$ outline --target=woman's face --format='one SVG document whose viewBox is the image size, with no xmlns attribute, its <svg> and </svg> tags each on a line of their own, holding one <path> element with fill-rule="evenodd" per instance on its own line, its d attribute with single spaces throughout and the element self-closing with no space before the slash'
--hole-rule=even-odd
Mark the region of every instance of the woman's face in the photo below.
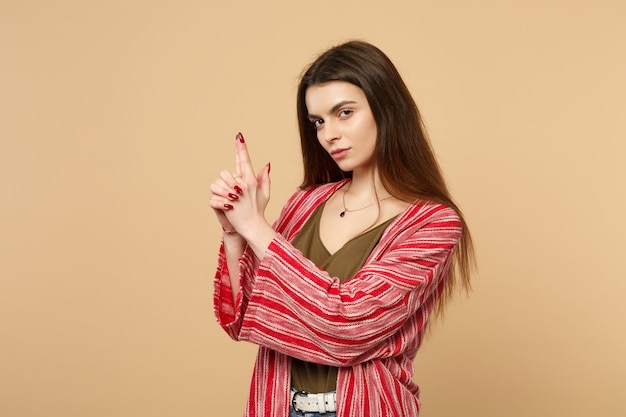
<svg viewBox="0 0 626 417">
<path fill-rule="evenodd" d="M 364 93 L 360 88 L 347 82 L 339 81 L 333 81 L 311 86 L 306 90 L 305 99 L 309 119 L 314 125 L 317 131 L 317 138 L 322 147 L 326 150 L 335 161 L 341 170 L 355 174 L 361 171 L 365 172 L 373 168 L 372 163 L 377 136 L 377 128 L 371 109 Z"/>
</svg>

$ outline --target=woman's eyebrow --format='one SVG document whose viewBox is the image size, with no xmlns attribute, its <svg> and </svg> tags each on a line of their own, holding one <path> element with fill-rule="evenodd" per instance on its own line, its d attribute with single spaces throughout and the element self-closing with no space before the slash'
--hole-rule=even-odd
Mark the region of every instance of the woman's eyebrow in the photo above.
<svg viewBox="0 0 626 417">
<path fill-rule="evenodd" d="M 339 102 L 332 107 L 328 113 L 331 114 L 335 113 L 337 110 L 345 105 L 350 104 L 357 104 L 357 102 L 356 101 L 348 100 L 344 100 Z M 308 118 L 320 118 L 320 116 L 308 113 Z"/>
</svg>

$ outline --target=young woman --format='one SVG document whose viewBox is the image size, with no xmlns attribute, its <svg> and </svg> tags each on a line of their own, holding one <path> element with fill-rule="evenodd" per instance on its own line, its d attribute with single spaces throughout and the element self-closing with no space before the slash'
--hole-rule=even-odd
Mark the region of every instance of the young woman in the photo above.
<svg viewBox="0 0 626 417">
<path fill-rule="evenodd" d="M 254 342 L 259 348 L 245 416 L 418 416 L 420 405 L 418 387 L 412 381 L 412 364 L 433 311 L 439 312 L 458 287 L 468 289 L 473 256 L 470 235 L 459 209 L 452 200 L 424 131 L 415 102 L 390 59 L 376 47 L 365 42 L 353 41 L 329 49 L 313 62 L 302 76 L 296 97 L 305 177 L 298 191 L 290 198 L 272 227 L 263 214 L 270 196 L 270 164 L 254 174 L 243 135 L 236 136 L 236 166 L 233 172 L 224 170 L 212 185 L 210 203 L 224 231 L 215 282 L 214 303 L 218 322 L 233 339 Z"/>
</svg>

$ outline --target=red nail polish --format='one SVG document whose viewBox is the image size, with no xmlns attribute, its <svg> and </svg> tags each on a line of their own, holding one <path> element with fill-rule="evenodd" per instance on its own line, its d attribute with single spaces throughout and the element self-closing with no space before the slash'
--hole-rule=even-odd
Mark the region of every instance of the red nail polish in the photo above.
<svg viewBox="0 0 626 417">
<path fill-rule="evenodd" d="M 240 141 L 241 143 L 245 143 L 244 137 L 243 136 L 241 132 L 239 132 L 236 136 L 236 140 Z"/>
<path fill-rule="evenodd" d="M 230 193 L 228 194 L 229 198 L 230 198 L 234 200 L 236 200 L 240 197 L 239 196 L 233 193 Z"/>
<path fill-rule="evenodd" d="M 268 175 L 270 173 L 271 167 L 271 165 L 269 161 L 267 164 Z"/>
<path fill-rule="evenodd" d="M 224 204 L 224 208 L 230 210 L 234 208 L 231 204 Z"/>
<path fill-rule="evenodd" d="M 240 195 L 243 194 L 243 190 L 237 185 L 236 185 L 232 188 L 234 188 L 236 192 L 240 194 Z"/>
</svg>

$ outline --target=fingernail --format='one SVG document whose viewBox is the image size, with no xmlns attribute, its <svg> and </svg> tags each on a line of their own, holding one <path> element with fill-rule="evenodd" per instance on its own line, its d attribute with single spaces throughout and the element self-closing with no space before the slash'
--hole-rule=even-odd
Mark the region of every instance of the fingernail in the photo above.
<svg viewBox="0 0 626 417">
<path fill-rule="evenodd" d="M 242 143 L 246 143 L 245 142 L 244 138 L 241 132 L 238 132 L 236 136 L 236 140 L 237 140 Z"/>
<path fill-rule="evenodd" d="M 234 200 L 236 200 L 240 197 L 239 196 L 233 193 L 230 193 L 228 194 L 229 198 L 230 198 Z"/>
<path fill-rule="evenodd" d="M 224 208 L 230 210 L 234 208 L 231 204 L 224 204 Z"/>
<path fill-rule="evenodd" d="M 243 190 L 237 185 L 236 185 L 233 187 L 237 193 L 241 195 L 242 193 L 243 195 Z"/>
<path fill-rule="evenodd" d="M 267 164 L 267 171 L 269 175 L 271 169 L 271 165 L 269 161 Z"/>
</svg>

